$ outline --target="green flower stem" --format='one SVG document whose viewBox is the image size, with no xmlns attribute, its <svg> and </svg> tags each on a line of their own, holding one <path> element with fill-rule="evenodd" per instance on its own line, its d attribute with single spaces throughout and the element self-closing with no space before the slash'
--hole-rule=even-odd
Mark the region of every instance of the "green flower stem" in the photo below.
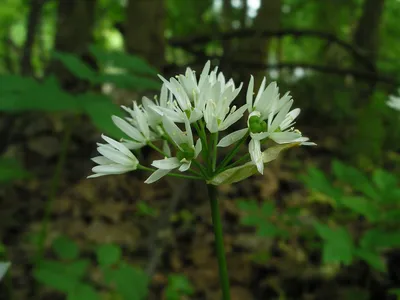
<svg viewBox="0 0 400 300">
<path fill-rule="evenodd" d="M 202 155 L 204 160 L 206 160 L 208 156 L 208 146 L 205 133 L 204 131 L 204 127 L 200 122 L 198 123 L 193 123 L 194 126 L 201 141 L 202 145 Z"/>
<path fill-rule="evenodd" d="M 200 172 L 202 177 L 205 178 L 209 178 L 207 171 L 198 161 L 194 160 L 192 160 L 192 164 L 198 168 Z"/>
<path fill-rule="evenodd" d="M 218 167 L 216 172 L 217 174 L 221 172 L 222 169 L 229 164 L 229 163 L 239 150 L 241 145 L 245 142 L 249 134 L 248 132 L 243 138 L 236 143 L 234 147 L 231 151 L 225 158 Z"/>
<path fill-rule="evenodd" d="M 210 202 L 212 217 L 215 239 L 215 245 L 218 262 L 219 268 L 220 285 L 222 290 L 223 300 L 230 300 L 230 289 L 228 273 L 224 247 L 223 237 L 222 226 L 221 218 L 219 210 L 219 203 L 217 197 L 217 187 L 213 185 L 207 185 Z"/>
<path fill-rule="evenodd" d="M 217 152 L 218 136 L 218 132 L 214 133 L 213 133 L 211 137 L 212 151 L 212 159 L 211 163 L 212 171 L 215 172 L 216 166 L 217 156 Z"/>
<path fill-rule="evenodd" d="M 165 157 L 170 157 L 170 156 L 166 154 L 166 153 L 156 146 L 151 142 L 148 142 L 147 145 L 164 156 Z"/>
<path fill-rule="evenodd" d="M 195 176 L 187 175 L 176 173 L 168 173 L 167 176 L 177 177 L 182 178 L 198 180 L 203 180 L 204 178 L 199 176 Z M 140 165 L 138 165 L 138 169 L 141 170 L 152 172 L 156 171 L 156 169 L 151 168 Z"/>
<path fill-rule="evenodd" d="M 249 158 L 250 160 L 250 154 L 247 153 L 247 154 L 242 157 L 236 161 L 229 165 L 225 167 L 220 170 L 219 169 L 219 174 L 220 173 L 226 170 L 237 166 L 243 164 L 241 163 L 245 163 Z"/>
<path fill-rule="evenodd" d="M 39 233 L 38 247 L 35 260 L 37 264 L 42 258 L 44 253 L 45 243 L 48 232 L 48 228 L 52 209 L 54 200 L 59 186 L 61 175 L 64 168 L 67 156 L 70 141 L 72 132 L 72 123 L 74 122 L 69 122 L 69 125 L 67 125 L 64 135 L 62 143 L 62 148 L 56 166 L 54 175 L 52 179 L 48 196 L 44 212 L 44 216 L 42 221 L 42 225 L 40 235 Z"/>
</svg>

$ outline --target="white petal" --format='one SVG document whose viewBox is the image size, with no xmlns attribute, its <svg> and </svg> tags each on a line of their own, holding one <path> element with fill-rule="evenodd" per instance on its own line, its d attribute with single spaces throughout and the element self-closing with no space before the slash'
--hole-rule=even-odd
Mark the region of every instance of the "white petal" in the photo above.
<svg viewBox="0 0 400 300">
<path fill-rule="evenodd" d="M 280 125 L 284 120 L 290 109 L 293 103 L 293 100 L 290 100 L 279 112 L 275 117 L 270 125 L 268 129 L 270 132 L 274 132 Z"/>
<path fill-rule="evenodd" d="M 109 165 L 101 165 L 93 167 L 92 170 L 94 173 L 113 174 L 120 174 L 128 172 L 134 170 L 135 168 L 118 164 L 111 164 Z"/>
<path fill-rule="evenodd" d="M 197 157 L 201 151 L 202 149 L 202 143 L 200 139 L 198 139 L 195 146 L 195 158 L 197 158 Z"/>
<path fill-rule="evenodd" d="M 136 102 L 134 102 L 134 110 L 136 114 L 136 120 L 138 123 L 141 133 L 148 139 L 149 139 L 150 133 L 148 124 L 147 119 L 144 113 L 138 106 Z"/>
<path fill-rule="evenodd" d="M 153 161 L 151 165 L 159 169 L 167 170 L 171 170 L 177 168 L 181 165 L 181 162 L 175 157 L 171 157 L 173 158 L 166 158 L 161 160 L 157 160 Z"/>
<path fill-rule="evenodd" d="M 217 147 L 225 147 L 229 146 L 238 141 L 244 137 L 248 131 L 248 128 L 246 128 L 234 132 L 228 135 L 221 139 L 217 145 Z"/>
<path fill-rule="evenodd" d="M 176 124 L 169 119 L 165 117 L 163 117 L 163 122 L 164 128 L 166 132 L 169 136 L 174 142 L 177 146 L 182 145 L 180 144 L 186 143 L 186 137 L 185 135 Z"/>
<path fill-rule="evenodd" d="M 264 77 L 262 81 L 261 85 L 258 91 L 256 98 L 255 98 L 253 106 L 257 108 L 258 107 L 258 103 L 260 100 L 260 99 L 264 92 L 266 81 L 266 77 Z"/>
<path fill-rule="evenodd" d="M 121 118 L 116 116 L 112 116 L 112 119 L 115 125 L 126 134 L 130 137 L 136 141 L 140 142 L 144 141 L 144 139 L 139 130 L 129 123 Z"/>
<path fill-rule="evenodd" d="M 135 157 L 132 153 L 126 146 L 119 142 L 115 141 L 115 140 L 104 135 L 102 135 L 102 138 L 112 146 L 119 151 L 129 157 L 133 159 Z"/>
<path fill-rule="evenodd" d="M 301 136 L 299 133 L 293 132 L 273 132 L 275 133 L 270 133 L 272 134 L 268 137 L 277 143 L 280 144 L 296 142 Z M 301 141 L 300 139 L 299 142 Z"/>
<path fill-rule="evenodd" d="M 187 144 L 191 146 L 194 146 L 193 140 L 193 136 L 190 124 L 188 119 L 186 117 L 185 120 L 185 124 L 186 136 Z"/>
<path fill-rule="evenodd" d="M 180 172 L 184 172 L 186 171 L 190 168 L 191 164 L 191 161 L 183 163 L 182 163 L 180 167 L 179 166 L 179 170 Z"/>
<path fill-rule="evenodd" d="M 96 156 L 98 157 L 93 157 L 91 160 L 97 164 L 101 165 L 110 164 L 114 163 L 114 162 L 107 158 L 103 156 Z"/>
<path fill-rule="evenodd" d="M 164 141 L 163 144 L 163 149 L 162 147 L 163 152 L 169 156 L 170 158 L 171 154 L 171 150 L 167 141 Z"/>
<path fill-rule="evenodd" d="M 152 183 L 158 180 L 166 175 L 171 171 L 169 170 L 165 170 L 159 169 L 154 172 L 146 179 L 145 183 L 148 184 Z"/>
<path fill-rule="evenodd" d="M 132 165 L 132 159 L 128 157 L 119 151 L 115 149 L 111 149 L 107 147 L 103 147 L 101 146 L 97 148 L 98 152 L 103 155 L 103 156 L 116 163 L 128 166 Z"/>
<path fill-rule="evenodd" d="M 268 137 L 271 134 L 268 132 L 263 132 L 259 133 L 250 133 L 251 138 L 257 140 L 262 140 Z"/>
<path fill-rule="evenodd" d="M 262 156 L 260 141 L 252 139 L 249 144 L 249 151 L 252 162 L 256 165 L 257 169 L 261 175 L 262 174 L 263 174 L 264 165 L 263 161 Z"/>
<path fill-rule="evenodd" d="M 245 110 L 247 109 L 247 105 L 245 105 L 241 107 L 234 112 L 228 115 L 228 116 L 221 124 L 219 128 L 219 131 L 222 131 L 228 128 L 233 124 L 237 122 L 243 115 Z"/>
<path fill-rule="evenodd" d="M 248 87 L 246 97 L 246 101 L 248 108 L 248 109 L 250 113 L 253 109 L 253 97 L 254 83 L 254 79 L 252 75 L 251 76 Z"/>
</svg>

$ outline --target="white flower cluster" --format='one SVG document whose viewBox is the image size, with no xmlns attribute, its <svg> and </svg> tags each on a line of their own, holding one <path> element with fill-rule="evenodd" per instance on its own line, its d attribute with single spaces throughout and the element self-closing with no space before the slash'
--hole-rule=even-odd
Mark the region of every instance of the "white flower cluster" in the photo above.
<svg viewBox="0 0 400 300">
<path fill-rule="evenodd" d="M 91 170 L 95 173 L 88 177 L 95 177 L 112 174 L 119 174 L 138 169 L 146 170 L 152 172 L 146 183 L 153 183 L 167 174 L 180 177 L 186 177 L 172 171 L 191 172 L 193 178 L 200 178 L 208 180 L 237 164 L 231 162 L 241 144 L 250 138 L 247 161 L 256 166 L 259 173 L 263 173 L 264 163 L 262 147 L 266 141 L 271 140 L 278 144 L 315 145 L 293 127 L 295 118 L 300 114 L 300 109 L 291 109 L 293 101 L 288 92 L 281 97 L 276 82 L 271 83 L 266 87 L 265 77 L 254 99 L 254 80 L 252 76 L 247 90 L 246 103 L 238 108 L 233 104 L 242 88 L 242 83 L 237 87 L 232 79 L 226 80 L 223 74 L 216 68 L 210 72 L 210 62 L 207 62 L 198 78 L 193 70 L 189 68 L 182 74 L 168 80 L 160 76 L 163 83 L 159 98 L 153 101 L 144 97 L 140 105 L 134 102 L 132 108 L 122 107 L 130 116 L 124 119 L 115 116 L 111 117 L 116 126 L 130 138 L 117 141 L 103 135 L 106 144 L 98 144 L 98 152 L 102 155 L 92 159 L 97 165 Z M 131 150 L 136 150 L 148 145 L 157 151 L 165 158 L 151 162 L 151 168 L 140 165 L 138 160 Z M 224 131 L 243 117 L 248 110 L 247 126 L 218 140 L 219 132 Z M 234 144 L 234 148 L 217 167 L 217 147 L 229 147 Z M 163 144 L 160 149 L 155 143 Z"/>
</svg>

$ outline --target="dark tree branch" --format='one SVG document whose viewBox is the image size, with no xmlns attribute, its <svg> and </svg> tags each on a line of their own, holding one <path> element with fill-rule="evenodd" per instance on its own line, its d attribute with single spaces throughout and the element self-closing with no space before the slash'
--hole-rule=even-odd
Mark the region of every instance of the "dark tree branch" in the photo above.
<svg viewBox="0 0 400 300">
<path fill-rule="evenodd" d="M 321 39 L 338 45 L 348 51 L 354 58 L 362 63 L 369 71 L 374 72 L 376 71 L 374 65 L 366 55 L 365 55 L 358 49 L 349 43 L 338 38 L 334 34 L 312 30 L 298 30 L 294 29 L 278 30 L 256 32 L 252 29 L 245 29 L 241 30 L 217 34 L 217 40 L 227 40 L 235 38 L 248 38 L 257 34 L 258 36 L 282 38 L 287 36 L 300 37 L 309 37 Z M 215 39 L 216 36 L 202 35 L 185 38 L 173 38 L 169 40 L 169 46 L 179 47 L 190 52 L 199 52 L 193 49 L 198 45 L 209 42 Z"/>
<path fill-rule="evenodd" d="M 24 75 L 29 75 L 33 73 L 33 69 L 31 60 L 32 58 L 32 52 L 38 27 L 40 23 L 41 13 L 43 6 L 47 0 L 32 0 L 30 6 L 30 12 L 28 17 L 27 28 L 26 33 L 27 31 L 25 42 L 23 48 L 23 53 L 20 64 L 21 74 Z"/>
</svg>

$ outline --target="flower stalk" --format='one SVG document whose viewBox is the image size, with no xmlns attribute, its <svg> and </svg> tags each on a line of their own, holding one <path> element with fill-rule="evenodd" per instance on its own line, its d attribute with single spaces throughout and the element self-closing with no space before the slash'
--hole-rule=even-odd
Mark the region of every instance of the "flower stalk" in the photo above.
<svg viewBox="0 0 400 300">
<path fill-rule="evenodd" d="M 222 300 L 230 300 L 230 288 L 228 272 L 225 253 L 224 247 L 223 234 L 222 224 L 221 217 L 219 209 L 218 195 L 217 187 L 214 185 L 207 185 L 208 192 L 210 203 L 212 218 L 215 241 L 215 248 L 218 262 L 219 272 L 220 284 L 222 291 Z"/>
</svg>

